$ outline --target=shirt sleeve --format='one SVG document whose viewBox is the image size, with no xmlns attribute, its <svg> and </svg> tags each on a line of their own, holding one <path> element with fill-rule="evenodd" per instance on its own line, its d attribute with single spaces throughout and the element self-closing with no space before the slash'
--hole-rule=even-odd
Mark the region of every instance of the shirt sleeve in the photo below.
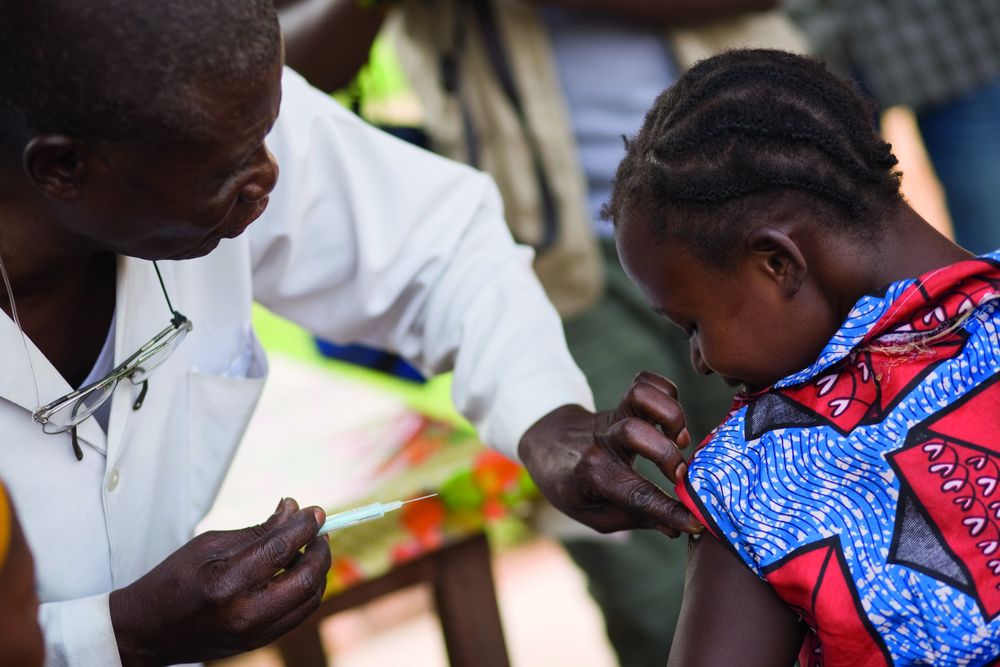
<svg viewBox="0 0 1000 667">
<path fill-rule="evenodd" d="M 333 341 L 361 343 L 397 352 L 429 374 L 454 370 L 453 396 L 457 409 L 477 427 L 483 440 L 513 459 L 524 430 L 559 405 L 578 404 L 593 410 L 593 395 L 567 349 L 559 318 L 531 269 L 532 252 L 514 243 L 505 223 L 500 197 L 492 181 L 481 173 L 412 146 L 368 126 L 286 68 L 284 75 L 282 111 L 267 143 L 277 158 L 282 173 L 265 215 L 250 230 L 255 298 L 268 308 Z"/>
<path fill-rule="evenodd" d="M 695 454 L 690 462 L 686 476 L 675 485 L 676 496 L 713 536 L 729 546 L 738 557 L 759 577 L 764 578 L 759 557 L 744 535 L 745 509 L 756 500 L 758 466 L 752 455 L 748 455 L 746 443 L 739 434 L 741 429 L 741 414 L 730 417 Z"/>
<path fill-rule="evenodd" d="M 117 644 L 110 617 L 109 594 L 104 594 L 61 602 L 45 603 L 40 606 L 40 621 L 45 635 L 45 667 L 64 667 L 98 665 L 113 667 L 121 665 Z"/>
</svg>

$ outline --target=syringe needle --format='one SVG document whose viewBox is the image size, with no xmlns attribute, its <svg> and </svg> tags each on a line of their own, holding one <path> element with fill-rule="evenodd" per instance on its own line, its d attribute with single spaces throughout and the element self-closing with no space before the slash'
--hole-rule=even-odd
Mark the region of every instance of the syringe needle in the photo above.
<svg viewBox="0 0 1000 667">
<path fill-rule="evenodd" d="M 403 505 L 410 503 L 430 498 L 435 497 L 440 494 L 436 493 L 433 493 L 420 497 L 407 500 L 403 501 Z"/>
</svg>

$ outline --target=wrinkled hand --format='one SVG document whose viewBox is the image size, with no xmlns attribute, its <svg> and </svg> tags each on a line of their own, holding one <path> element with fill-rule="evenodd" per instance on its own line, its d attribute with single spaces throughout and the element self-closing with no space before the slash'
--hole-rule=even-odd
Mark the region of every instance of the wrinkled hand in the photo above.
<svg viewBox="0 0 1000 667">
<path fill-rule="evenodd" d="M 569 405 L 558 408 L 535 423 L 524 435 L 519 444 L 519 454 L 538 487 L 553 505 L 574 519 L 604 533 L 633 528 L 655 528 L 674 538 L 681 532 L 698 533 L 703 528 L 685 507 L 631 468 L 637 454 L 649 459 L 673 482 L 687 470 L 680 451 L 691 443 L 676 388 L 668 379 L 644 371 L 638 375 L 616 410 L 594 414 L 579 406 Z"/>
<path fill-rule="evenodd" d="M 316 535 L 325 518 L 320 508 L 299 509 L 295 500 L 283 499 L 275 513 L 263 524 L 240 530 L 208 532 L 197 537 L 172 554 L 137 582 L 110 594 L 111 617 L 123 665 L 163 665 L 216 659 L 264 646 L 296 626 L 321 604 L 331 557 L 327 539 Z"/>
</svg>

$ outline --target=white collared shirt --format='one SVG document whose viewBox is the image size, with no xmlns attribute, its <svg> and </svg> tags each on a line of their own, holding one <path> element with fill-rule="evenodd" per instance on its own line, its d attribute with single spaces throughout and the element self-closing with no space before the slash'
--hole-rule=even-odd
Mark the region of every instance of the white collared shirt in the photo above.
<svg viewBox="0 0 1000 667">
<path fill-rule="evenodd" d="M 68 434 L 46 435 L 30 416 L 35 408 L 72 390 L 29 340 L 30 366 L 15 323 L 0 313 L 0 434 L 0 476 L 8 484 L 35 557 L 49 665 L 113 665 L 120 662 L 108 612 L 108 592 L 133 582 L 192 537 L 194 527 L 210 507 L 259 396 L 268 366 L 251 328 L 251 303 L 255 300 L 330 340 L 362 342 L 398 351 L 429 374 L 454 369 L 454 402 L 487 442 L 513 458 L 521 434 L 540 417 L 566 403 L 593 408 L 589 389 L 566 349 L 559 320 L 532 273 L 530 251 L 514 245 L 503 221 L 500 197 L 488 177 L 372 130 L 287 69 L 284 74 L 282 112 L 268 140 L 282 171 L 267 211 L 242 237 L 224 242 L 206 258 L 159 264 L 174 306 L 194 323 L 193 331 L 152 377 L 142 409 L 131 410 L 139 388 L 124 380 L 114 392 L 107 434 L 90 418 L 77 428 L 85 458 L 76 461 Z M 113 356 L 117 364 L 167 325 L 170 317 L 150 262 L 119 256 Z"/>
</svg>

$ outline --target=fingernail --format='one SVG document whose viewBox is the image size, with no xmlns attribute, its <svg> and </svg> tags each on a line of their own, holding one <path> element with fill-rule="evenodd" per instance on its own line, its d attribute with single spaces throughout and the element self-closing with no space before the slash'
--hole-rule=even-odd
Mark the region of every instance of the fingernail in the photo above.
<svg viewBox="0 0 1000 667">
<path fill-rule="evenodd" d="M 681 447 L 686 447 L 690 444 L 691 440 L 690 433 L 686 427 L 677 435 L 676 444 Z"/>
<path fill-rule="evenodd" d="M 695 535 L 699 535 L 704 531 L 704 527 L 701 523 L 696 521 L 692 521 L 689 525 L 689 534 Z"/>
<path fill-rule="evenodd" d="M 322 526 L 325 521 L 326 517 L 325 511 L 321 508 L 317 507 L 312 507 L 311 510 L 312 510 L 318 526 Z"/>
<path fill-rule="evenodd" d="M 284 506 L 285 502 L 285 498 L 283 496 L 279 501 L 273 513 L 275 515 L 280 513 Z"/>
<path fill-rule="evenodd" d="M 681 479 L 685 476 L 687 469 L 686 463 L 682 462 L 677 467 L 675 470 L 675 480 Z"/>
</svg>

